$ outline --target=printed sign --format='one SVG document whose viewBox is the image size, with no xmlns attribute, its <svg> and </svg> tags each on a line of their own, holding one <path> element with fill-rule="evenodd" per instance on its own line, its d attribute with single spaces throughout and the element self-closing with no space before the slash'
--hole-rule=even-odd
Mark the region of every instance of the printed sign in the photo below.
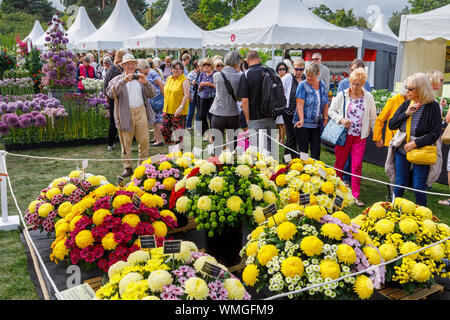
<svg viewBox="0 0 450 320">
<path fill-rule="evenodd" d="M 173 240 L 171 241 L 164 241 L 163 246 L 163 254 L 176 254 L 181 252 L 181 240 Z"/>
<path fill-rule="evenodd" d="M 307 153 L 300 152 L 300 159 L 303 161 L 308 161 L 309 159 L 309 154 Z"/>
<path fill-rule="evenodd" d="M 305 206 L 310 205 L 311 201 L 311 199 L 310 194 L 300 194 L 299 199 L 299 204 Z"/>
<path fill-rule="evenodd" d="M 88 160 L 83 160 L 82 163 L 82 168 L 83 170 L 88 168 Z"/>
<path fill-rule="evenodd" d="M 149 236 L 141 236 L 139 237 L 142 250 L 143 249 L 152 249 L 156 248 L 156 243 L 155 236 L 153 235 Z"/>
<path fill-rule="evenodd" d="M 218 278 L 222 270 L 223 269 L 219 267 L 206 261 L 203 266 L 202 271 L 214 278 Z"/>
<path fill-rule="evenodd" d="M 123 188 L 124 186 L 124 178 L 121 176 L 117 176 L 117 184 L 118 186 Z"/>
<path fill-rule="evenodd" d="M 334 201 L 334 207 L 340 210 L 341 209 L 342 209 L 344 203 L 344 199 L 341 196 L 337 195 L 336 195 Z"/>
<path fill-rule="evenodd" d="M 136 194 L 134 194 L 132 200 L 133 204 L 135 209 L 138 210 L 140 209 L 140 206 L 142 201 L 140 197 Z"/>
<path fill-rule="evenodd" d="M 318 172 L 321 177 L 326 180 L 327 179 L 327 175 L 328 175 L 326 171 L 322 168 L 319 167 Z"/>
<path fill-rule="evenodd" d="M 59 296 L 64 300 L 92 300 L 95 296 L 95 292 L 90 285 L 89 285 L 85 283 L 83 284 L 75 287 L 59 292 Z"/>
<path fill-rule="evenodd" d="M 287 164 L 291 162 L 292 161 L 292 157 L 291 154 L 285 154 L 284 157 L 285 164 L 286 162 Z"/>
<path fill-rule="evenodd" d="M 178 145 L 173 145 L 168 147 L 169 151 L 169 154 L 174 153 L 176 153 L 180 151 L 180 144 L 176 144 Z"/>
<path fill-rule="evenodd" d="M 277 213 L 277 209 L 276 204 L 272 204 L 263 209 L 263 212 L 266 218 L 267 219 L 271 217 L 272 216 Z"/>
</svg>

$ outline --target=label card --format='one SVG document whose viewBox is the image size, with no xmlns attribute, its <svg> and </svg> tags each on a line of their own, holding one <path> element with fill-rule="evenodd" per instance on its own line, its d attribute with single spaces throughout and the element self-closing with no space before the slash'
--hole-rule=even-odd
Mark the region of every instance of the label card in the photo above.
<svg viewBox="0 0 450 320">
<path fill-rule="evenodd" d="M 59 296 L 64 300 L 92 300 L 95 296 L 95 292 L 89 284 L 85 283 L 84 284 L 73 287 L 63 291 L 59 292 Z"/>
<path fill-rule="evenodd" d="M 168 147 L 169 151 L 169 154 L 176 153 L 180 151 L 180 144 L 175 144 L 177 145 L 173 145 Z"/>
<path fill-rule="evenodd" d="M 212 155 L 213 153 L 214 155 L 214 146 L 213 144 L 209 144 L 207 147 L 208 154 Z"/>
<path fill-rule="evenodd" d="M 83 170 L 88 168 L 88 160 L 83 160 L 82 163 L 82 168 Z"/>
<path fill-rule="evenodd" d="M 288 164 L 292 161 L 292 157 L 291 154 L 285 154 L 284 156 L 284 160 L 286 164 Z"/>
<path fill-rule="evenodd" d="M 193 149 L 193 153 L 195 157 L 200 158 L 202 155 L 202 149 L 198 148 L 199 147 L 194 147 Z"/>
<path fill-rule="evenodd" d="M 82 170 L 79 175 L 78 179 L 80 180 L 84 180 L 85 178 L 85 172 L 86 171 Z"/>
<path fill-rule="evenodd" d="M 223 269 L 219 267 L 206 261 L 203 266 L 202 271 L 214 278 L 218 278 L 222 270 Z"/>
<path fill-rule="evenodd" d="M 307 153 L 300 152 L 300 158 L 302 161 L 306 161 L 309 160 L 309 154 Z"/>
<path fill-rule="evenodd" d="M 334 201 L 334 207 L 340 210 L 341 209 L 342 209 L 344 203 L 344 199 L 341 196 L 337 195 L 336 195 Z"/>
<path fill-rule="evenodd" d="M 159 163 L 161 159 L 161 154 L 157 154 L 151 157 L 151 162 L 152 164 L 157 163 Z"/>
<path fill-rule="evenodd" d="M 323 168 L 319 167 L 318 170 L 319 175 L 325 180 L 326 180 L 328 175 L 327 173 Z"/>
<path fill-rule="evenodd" d="M 444 85 L 443 86 L 442 93 L 442 97 L 445 98 L 450 98 L 450 84 L 446 84 Z"/>
<path fill-rule="evenodd" d="M 310 205 L 311 201 L 311 199 L 310 194 L 300 194 L 299 199 L 299 204 L 305 206 Z"/>
<path fill-rule="evenodd" d="M 117 176 L 117 184 L 118 186 L 123 188 L 124 186 L 124 178 L 121 176 Z"/>
<path fill-rule="evenodd" d="M 163 246 L 163 254 L 176 254 L 181 252 L 181 246 L 182 240 L 174 240 L 170 241 L 164 241 Z"/>
<path fill-rule="evenodd" d="M 143 249 L 152 249 L 156 248 L 156 240 L 154 235 L 150 235 L 152 236 L 141 236 L 139 237 L 142 250 Z"/>
<path fill-rule="evenodd" d="M 134 194 L 132 200 L 134 207 L 137 210 L 139 210 L 141 205 L 142 200 L 141 199 L 137 194 Z"/>
<path fill-rule="evenodd" d="M 264 217 L 265 215 L 266 219 L 270 218 L 272 216 L 277 213 L 277 209 L 276 204 L 272 204 L 263 209 Z"/>
</svg>

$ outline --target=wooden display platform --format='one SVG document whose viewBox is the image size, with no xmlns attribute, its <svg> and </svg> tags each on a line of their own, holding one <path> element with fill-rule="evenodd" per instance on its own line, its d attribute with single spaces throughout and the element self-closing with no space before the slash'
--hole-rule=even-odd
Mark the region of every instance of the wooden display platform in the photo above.
<svg viewBox="0 0 450 320">
<path fill-rule="evenodd" d="M 385 287 L 377 291 L 378 293 L 391 300 L 425 300 L 430 295 L 435 293 L 444 291 L 444 286 L 436 284 L 429 288 L 417 289 L 411 294 L 405 291 L 403 288 Z"/>
<path fill-rule="evenodd" d="M 85 281 L 83 282 L 89 284 L 94 291 L 97 291 L 102 285 L 102 277 L 95 277 L 97 278 L 92 278 Z"/>
<path fill-rule="evenodd" d="M 194 230 L 196 229 L 197 225 L 195 221 L 195 218 L 191 217 L 190 217 L 186 226 L 181 228 L 177 228 L 168 232 L 168 234 L 173 234 L 178 233 L 185 232 L 189 231 Z"/>
</svg>

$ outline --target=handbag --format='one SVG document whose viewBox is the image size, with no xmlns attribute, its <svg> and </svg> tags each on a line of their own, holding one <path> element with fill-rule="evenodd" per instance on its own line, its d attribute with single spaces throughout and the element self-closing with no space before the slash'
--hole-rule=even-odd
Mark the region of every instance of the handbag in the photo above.
<svg viewBox="0 0 450 320">
<path fill-rule="evenodd" d="M 448 124 L 442 136 L 442 142 L 447 145 L 450 145 L 450 124 Z"/>
<path fill-rule="evenodd" d="M 152 108 L 155 112 L 161 112 L 164 108 L 164 97 L 161 95 L 158 96 L 158 97 L 150 99 L 150 101 L 149 101 Z"/>
<path fill-rule="evenodd" d="M 421 148 L 417 148 L 406 153 L 406 160 L 414 164 L 423 165 L 433 165 L 437 160 L 437 149 L 436 145 L 428 145 Z M 406 140 L 408 144 L 410 141 L 411 127 L 412 117 L 407 118 L 406 130 L 407 136 Z"/>
<path fill-rule="evenodd" d="M 323 131 L 321 137 L 321 139 L 331 144 L 338 146 L 344 146 L 346 141 L 348 130 L 346 127 L 337 123 L 332 119 L 330 119 Z M 343 111 L 344 117 L 346 114 L 346 105 L 345 96 L 343 93 L 344 101 Z"/>
</svg>

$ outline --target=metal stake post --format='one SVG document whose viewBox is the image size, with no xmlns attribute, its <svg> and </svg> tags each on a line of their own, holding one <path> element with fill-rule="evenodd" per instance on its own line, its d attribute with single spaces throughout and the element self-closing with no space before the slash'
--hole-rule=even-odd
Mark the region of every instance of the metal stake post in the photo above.
<svg viewBox="0 0 450 320">
<path fill-rule="evenodd" d="M 19 216 L 8 216 L 7 191 L 7 177 L 2 177 L 2 181 L 0 182 L 1 202 L 2 218 L 0 222 L 0 231 L 9 231 L 18 229 L 20 224 Z M 5 162 L 6 150 L 0 150 L 0 172 L 6 173 Z"/>
</svg>

